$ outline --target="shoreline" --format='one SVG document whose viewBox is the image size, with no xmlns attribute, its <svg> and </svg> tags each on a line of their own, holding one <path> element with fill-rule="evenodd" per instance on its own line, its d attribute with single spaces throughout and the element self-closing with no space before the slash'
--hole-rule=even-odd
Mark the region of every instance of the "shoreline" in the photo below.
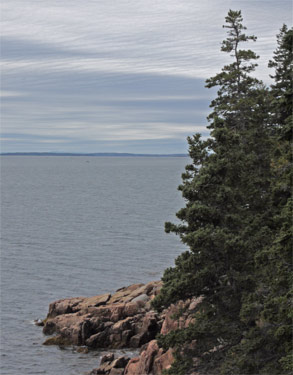
<svg viewBox="0 0 293 375">
<path fill-rule="evenodd" d="M 34 323 L 39 326 L 43 326 L 43 333 L 49 336 L 42 345 L 57 345 L 61 347 L 76 346 L 78 352 L 88 353 L 93 350 L 101 350 L 105 351 L 119 349 L 140 350 L 139 355 L 133 358 L 126 356 L 115 357 L 112 352 L 103 356 L 100 363 L 96 363 L 98 367 L 87 373 L 91 375 L 103 374 L 108 375 L 161 375 L 163 370 L 170 368 L 174 360 L 173 349 L 166 351 L 158 347 L 156 337 L 159 333 L 164 335 L 173 330 L 188 326 L 193 320 L 192 315 L 197 305 L 201 302 L 201 298 L 185 301 L 181 301 L 165 310 L 160 314 L 151 309 L 151 301 L 160 291 L 163 282 L 154 281 L 146 284 L 133 284 L 127 287 L 120 288 L 113 294 L 106 294 L 90 297 L 77 297 L 58 300 L 50 304 L 46 319 Z M 174 314 L 183 308 L 187 311 L 179 319 L 173 320 Z"/>
</svg>

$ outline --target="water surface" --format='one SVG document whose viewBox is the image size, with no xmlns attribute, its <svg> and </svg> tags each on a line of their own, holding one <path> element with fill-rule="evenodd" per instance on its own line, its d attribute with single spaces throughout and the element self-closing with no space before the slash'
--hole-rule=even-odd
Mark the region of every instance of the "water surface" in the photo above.
<svg viewBox="0 0 293 375">
<path fill-rule="evenodd" d="M 175 221 L 175 212 L 185 204 L 177 189 L 188 158 L 78 157 L 36 157 L 2 156 L 1 162 L 1 259 L 2 375 L 25 374 L 71 375 L 84 373 L 98 365 L 100 353 L 79 354 L 72 347 L 66 350 L 42 346 L 44 339 L 41 329 L 32 324 L 33 319 L 46 317 L 49 303 L 57 299 L 78 296 L 89 296 L 114 291 L 118 288 L 134 283 L 160 279 L 164 269 L 172 265 L 175 257 L 184 249 L 176 236 L 164 234 L 164 221 Z"/>
</svg>

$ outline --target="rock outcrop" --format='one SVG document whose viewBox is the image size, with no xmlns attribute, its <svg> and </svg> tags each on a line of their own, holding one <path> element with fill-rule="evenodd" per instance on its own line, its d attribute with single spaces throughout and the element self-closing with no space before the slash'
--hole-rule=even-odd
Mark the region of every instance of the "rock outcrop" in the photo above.
<svg viewBox="0 0 293 375">
<path fill-rule="evenodd" d="M 145 374 L 160 375 L 164 369 L 170 368 L 174 359 L 172 349 L 170 349 L 166 352 L 163 351 L 163 349 L 158 347 L 156 340 L 151 340 L 148 344 L 145 349 L 141 351 L 140 356 L 132 359 L 128 362 L 123 375 L 136 375 Z"/>
<path fill-rule="evenodd" d="M 201 302 L 201 298 L 178 302 L 176 305 L 172 305 L 161 314 L 158 314 L 151 309 L 151 301 L 158 293 L 161 287 L 161 282 L 157 281 L 144 284 L 135 284 L 117 290 L 113 295 L 108 294 L 92 297 L 82 297 L 58 300 L 50 304 L 47 317 L 44 321 L 43 332 L 47 335 L 54 335 L 45 341 L 43 345 L 57 345 L 61 346 L 72 345 L 83 347 L 87 350 L 96 349 L 140 348 L 140 356 L 133 358 L 124 357 L 114 358 L 113 352 L 103 357 L 99 367 L 91 371 L 90 375 L 102 374 L 107 375 L 160 375 L 164 369 L 170 368 L 174 360 L 172 348 L 166 351 L 159 347 L 155 338 L 158 333 L 165 335 L 172 330 L 187 327 L 194 319 L 193 314 L 197 306 Z"/>
<path fill-rule="evenodd" d="M 83 297 L 59 300 L 49 305 L 49 312 L 44 323 L 43 332 L 47 335 L 55 334 L 54 338 L 50 338 L 43 343 L 47 345 L 63 343 L 81 346 L 85 345 L 90 348 L 138 348 L 153 339 L 154 339 L 162 324 L 161 317 L 155 312 L 150 310 L 150 301 L 159 291 L 161 284 L 160 282 L 151 282 L 147 284 L 135 284 L 128 287 L 119 289 L 113 295 L 107 294 L 99 296 L 87 298 Z"/>
<path fill-rule="evenodd" d="M 88 375 L 97 375 L 101 374 L 108 375 L 124 375 L 125 368 L 130 359 L 122 356 L 115 359 L 114 354 L 112 353 L 102 357 L 100 365 L 100 367 L 89 372 Z"/>
<path fill-rule="evenodd" d="M 152 340 L 145 346 L 142 349 L 139 357 L 133 358 L 128 362 L 123 375 L 161 375 L 164 369 L 169 369 L 174 361 L 173 350 L 172 348 L 165 352 L 162 348 L 159 348 L 156 340 Z M 164 320 L 161 328 L 160 333 L 164 335 L 168 334 L 169 332 L 178 328 L 185 328 L 194 320 L 193 314 L 195 311 L 198 304 L 202 302 L 202 297 L 184 301 L 180 301 L 176 304 L 172 305 L 161 314 L 161 318 Z M 175 319 L 176 315 L 178 315 L 178 319 Z M 194 341 L 192 344 L 195 345 Z"/>
</svg>

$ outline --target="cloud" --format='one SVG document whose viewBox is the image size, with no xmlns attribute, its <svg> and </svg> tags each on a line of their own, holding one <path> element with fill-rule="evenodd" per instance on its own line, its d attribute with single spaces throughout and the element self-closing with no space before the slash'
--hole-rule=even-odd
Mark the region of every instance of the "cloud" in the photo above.
<svg viewBox="0 0 293 375">
<path fill-rule="evenodd" d="M 269 43 L 273 44 L 275 35 L 283 22 L 291 20 L 286 8 L 290 7 L 290 2 L 284 0 L 275 2 L 271 1 L 224 1 L 208 0 L 200 4 L 194 1 L 163 0 L 159 2 L 153 0 L 143 1 L 132 0 L 122 1 L 66 1 L 48 0 L 38 1 L 28 0 L 24 3 L 18 0 L 3 3 L 4 24 L 3 29 L 4 35 L 10 42 L 10 46 L 6 48 L 9 57 L 4 64 L 3 71 L 19 70 L 82 71 L 165 74 L 204 78 L 216 73 L 225 59 L 224 55 L 219 53 L 219 45 L 226 33 L 220 29 L 227 11 L 230 7 L 242 9 L 250 32 L 260 34 L 258 49 L 266 60 L 273 52 L 267 48 Z M 13 61 L 19 51 L 18 61 Z M 14 51 L 14 59 L 10 57 Z"/>
<path fill-rule="evenodd" d="M 23 94 L 19 92 L 14 91 L 2 90 L 0 93 L 0 97 L 3 101 L 3 99 L 11 98 L 15 98 L 21 96 L 23 96 Z"/>
<path fill-rule="evenodd" d="M 2 3 L 2 89 L 2 133 L 35 135 L 34 145 L 39 141 L 40 148 L 44 149 L 44 145 L 51 142 L 47 137 L 67 141 L 76 147 L 79 139 L 80 147 L 94 147 L 93 140 L 100 148 L 102 143 L 123 141 L 125 146 L 147 139 L 153 142 L 165 140 L 171 145 L 182 145 L 186 135 L 198 131 L 206 134 L 206 116 L 209 110 L 208 105 L 216 91 L 204 89 L 204 80 L 219 71 L 223 65 L 229 61 L 229 57 L 220 52 L 220 44 L 227 32 L 221 27 L 228 9 L 242 9 L 245 23 L 248 27 L 248 32 L 256 34 L 260 39 L 250 46 L 260 55 L 258 75 L 269 83 L 267 63 L 276 46 L 275 35 L 284 22 L 291 24 L 291 1 L 209 0 L 202 2 L 191 0 L 109 0 L 105 1 L 87 0 L 64 1 L 54 0 L 11 0 Z M 2 147 L 20 147 L 20 143 L 7 142 L 5 138 Z M 28 140 L 24 139 L 23 149 L 28 147 Z M 171 143 L 174 138 L 181 141 Z"/>
</svg>

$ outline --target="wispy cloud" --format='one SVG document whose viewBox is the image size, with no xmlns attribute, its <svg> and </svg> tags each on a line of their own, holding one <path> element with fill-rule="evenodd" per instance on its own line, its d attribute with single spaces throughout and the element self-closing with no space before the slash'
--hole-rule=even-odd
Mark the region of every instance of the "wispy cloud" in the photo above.
<svg viewBox="0 0 293 375">
<path fill-rule="evenodd" d="M 205 128 L 209 102 L 214 92 L 204 90 L 204 80 L 219 71 L 222 65 L 228 62 L 229 57 L 219 51 L 221 42 L 225 37 L 225 31 L 221 27 L 228 9 L 242 9 L 248 32 L 257 34 L 259 38 L 253 48 L 260 56 L 258 74 L 268 82 L 267 62 L 276 46 L 275 35 L 282 24 L 291 22 L 291 1 L 209 0 L 202 2 L 191 0 L 146 0 L 111 0 L 105 1 L 85 0 L 65 1 L 53 0 L 11 0 L 2 3 L 2 102 L 2 133 L 36 135 L 34 146 L 39 140 L 40 150 L 55 140 L 64 141 L 69 137 L 74 148 L 80 140 L 80 147 L 97 147 L 112 141 L 117 147 L 119 139 L 125 152 L 134 141 L 140 142 L 144 139 L 157 140 L 166 148 L 166 142 L 182 146 L 173 152 L 183 151 L 184 137 L 197 131 L 207 133 Z M 22 143 L 10 141 L 5 137 L 1 145 L 14 151 Z M 27 138 L 22 145 L 25 150 L 28 146 Z M 176 144 L 171 139 L 181 139 Z"/>
</svg>

